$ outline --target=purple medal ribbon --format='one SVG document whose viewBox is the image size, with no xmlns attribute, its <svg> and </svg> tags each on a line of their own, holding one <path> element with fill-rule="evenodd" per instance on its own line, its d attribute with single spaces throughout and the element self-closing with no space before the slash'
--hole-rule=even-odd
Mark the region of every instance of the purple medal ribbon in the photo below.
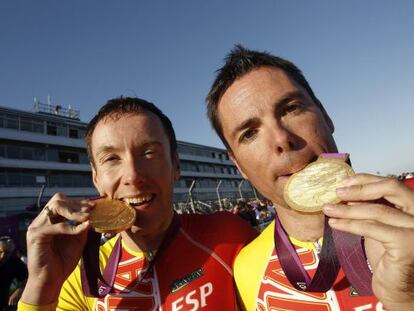
<svg viewBox="0 0 414 311">
<path fill-rule="evenodd" d="M 327 216 L 325 220 L 324 238 L 318 266 L 315 274 L 313 278 L 311 278 L 304 268 L 294 247 L 288 238 L 286 233 L 282 227 L 279 219 L 276 214 L 275 221 L 274 240 L 276 252 L 282 268 L 289 281 L 296 289 L 301 291 L 322 292 L 328 291 L 334 283 L 339 271 L 340 265 L 336 256 L 334 244 L 331 232 L 331 229 L 327 223 Z"/>
<path fill-rule="evenodd" d="M 372 278 L 372 274 L 368 266 L 361 237 L 348 233 L 336 230 L 332 230 L 328 224 L 328 217 L 325 216 L 324 235 L 322 249 L 320 254 L 319 263 L 315 274 L 312 279 L 305 270 L 294 247 L 289 240 L 287 235 L 282 226 L 279 219 L 276 214 L 275 222 L 274 239 L 275 249 L 282 268 L 287 278 L 293 287 L 300 291 L 321 292 L 327 292 L 334 284 L 341 265 L 348 280 L 360 296 L 369 296 L 373 295 L 371 286 Z M 342 159 L 350 164 L 348 154 L 321 154 L 321 157 L 330 158 L 338 158 Z"/>
<path fill-rule="evenodd" d="M 103 272 L 102 274 L 99 267 L 99 245 L 101 235 L 93 231 L 89 231 L 87 240 L 82 257 L 81 274 L 81 278 L 82 288 L 85 296 L 102 298 L 109 294 L 113 289 L 118 265 L 120 260 L 122 248 L 120 235 L 113 248 Z M 144 280 L 153 269 L 155 264 L 175 237 L 179 230 L 180 226 L 180 221 L 178 215 L 174 212 L 172 221 L 167 230 L 161 244 L 154 257 L 150 262 L 148 268 L 143 275 L 140 280 Z"/>
</svg>

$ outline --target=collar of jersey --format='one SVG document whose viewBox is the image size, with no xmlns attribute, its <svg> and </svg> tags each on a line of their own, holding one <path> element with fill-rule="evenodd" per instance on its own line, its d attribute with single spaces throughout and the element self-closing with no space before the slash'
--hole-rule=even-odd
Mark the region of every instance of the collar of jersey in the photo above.
<svg viewBox="0 0 414 311">
<path fill-rule="evenodd" d="M 145 254 L 146 253 L 140 250 L 133 250 L 127 246 L 125 242 L 122 240 L 121 239 L 122 244 L 122 248 L 124 249 L 130 254 L 134 256 L 139 258 L 140 257 L 144 256 Z"/>
<path fill-rule="evenodd" d="M 301 241 L 290 236 L 289 235 L 289 239 L 292 244 L 298 247 L 302 248 L 311 249 L 315 249 L 316 247 L 315 242 L 305 241 Z M 317 242 L 320 246 L 320 247 L 322 246 L 323 238 L 324 237 L 322 237 L 318 239 Z"/>
</svg>

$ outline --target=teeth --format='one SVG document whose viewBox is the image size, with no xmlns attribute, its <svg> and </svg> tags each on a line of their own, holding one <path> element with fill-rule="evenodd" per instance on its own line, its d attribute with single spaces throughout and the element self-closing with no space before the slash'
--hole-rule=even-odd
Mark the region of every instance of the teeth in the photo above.
<svg viewBox="0 0 414 311">
<path fill-rule="evenodd" d="M 124 198 L 123 200 L 128 204 L 140 204 L 145 203 L 151 200 L 152 199 L 152 195 L 148 194 L 149 195 L 138 196 L 140 197 L 128 198 Z"/>
</svg>

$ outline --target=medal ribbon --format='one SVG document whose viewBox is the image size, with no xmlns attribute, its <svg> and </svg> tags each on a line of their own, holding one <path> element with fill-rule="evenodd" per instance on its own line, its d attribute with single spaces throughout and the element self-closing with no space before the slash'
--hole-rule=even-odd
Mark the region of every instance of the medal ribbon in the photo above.
<svg viewBox="0 0 414 311">
<path fill-rule="evenodd" d="M 332 236 L 331 229 L 327 223 L 328 218 L 325 217 L 324 239 L 320 255 L 319 263 L 315 274 L 312 279 L 305 270 L 293 245 L 289 240 L 287 235 L 283 228 L 277 215 L 276 214 L 275 221 L 274 240 L 276 252 L 282 268 L 285 274 L 292 286 L 301 291 L 322 292 L 328 291 L 334 283 L 339 271 L 340 265 L 335 253 L 334 242 Z"/>
<path fill-rule="evenodd" d="M 279 219 L 276 214 L 275 222 L 274 239 L 275 249 L 282 268 L 287 278 L 293 287 L 300 291 L 325 292 L 332 288 L 336 279 L 341 265 L 349 282 L 360 296 L 373 295 L 371 286 L 372 274 L 368 266 L 361 237 L 348 233 L 336 230 L 332 230 L 328 224 L 328 217 L 325 216 L 323 243 L 318 266 L 315 274 L 312 279 L 305 270 L 294 247 L 289 240 L 287 235 L 282 226 Z M 321 154 L 321 157 L 330 158 L 340 158 L 349 163 L 349 158 L 347 154 Z"/>
<path fill-rule="evenodd" d="M 121 235 L 117 240 L 112 251 L 102 274 L 99 267 L 99 254 L 100 234 L 93 231 L 89 231 L 86 245 L 85 246 L 82 257 L 81 272 L 81 278 L 82 288 L 85 295 L 99 298 L 103 298 L 112 291 L 114 285 L 116 273 L 120 258 L 122 249 L 121 240 Z M 141 278 L 140 282 L 148 276 L 148 275 L 153 269 L 157 261 L 168 247 L 175 237 L 179 230 L 180 226 L 180 221 L 178 215 L 174 212 L 172 221 L 168 228 L 162 241 L 153 259 L 149 262 L 149 266 Z"/>
</svg>

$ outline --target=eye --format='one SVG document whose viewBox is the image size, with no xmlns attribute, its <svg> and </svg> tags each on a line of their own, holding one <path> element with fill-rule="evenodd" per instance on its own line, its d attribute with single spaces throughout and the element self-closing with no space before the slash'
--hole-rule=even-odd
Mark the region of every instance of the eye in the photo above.
<svg viewBox="0 0 414 311">
<path fill-rule="evenodd" d="M 250 128 L 243 132 L 240 137 L 239 140 L 240 143 L 252 141 L 256 135 L 258 131 L 256 128 Z"/>
<path fill-rule="evenodd" d="M 302 111 L 304 107 L 304 104 L 301 102 L 292 102 L 285 106 L 285 107 L 282 112 L 282 116 L 291 113 L 298 113 Z"/>
<path fill-rule="evenodd" d="M 155 150 L 151 149 L 149 149 L 144 152 L 144 156 L 149 159 L 154 157 L 155 155 Z"/>
<path fill-rule="evenodd" d="M 118 157 L 114 155 L 110 155 L 105 157 L 100 161 L 103 163 L 112 163 L 120 159 L 118 158 L 120 157 Z"/>
</svg>

